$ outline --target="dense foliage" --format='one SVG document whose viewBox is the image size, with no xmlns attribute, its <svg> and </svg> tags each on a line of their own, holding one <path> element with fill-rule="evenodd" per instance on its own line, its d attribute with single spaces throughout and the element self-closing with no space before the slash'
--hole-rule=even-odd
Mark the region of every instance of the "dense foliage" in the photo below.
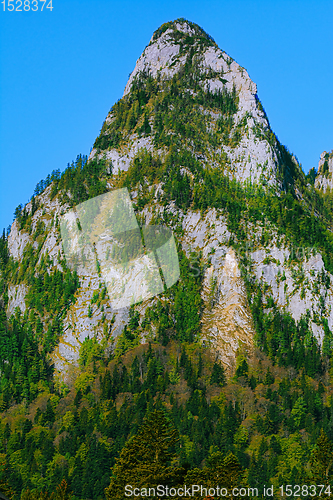
<svg viewBox="0 0 333 500">
<path fill-rule="evenodd" d="M 39 352 L 38 343 L 30 324 L 24 321 L 19 310 L 8 322 L 4 311 L 1 307 L 0 312 L 0 371 L 1 375 L 0 386 L 0 411 L 3 411 L 11 405 L 24 401 L 31 402 L 37 395 L 41 391 L 47 389 L 52 390 L 53 381 L 52 377 L 53 373 L 53 368 L 44 353 Z"/>
<path fill-rule="evenodd" d="M 157 344 L 141 345 L 130 351 L 124 356 L 110 362 L 102 354 L 85 366 L 85 374 L 90 373 L 89 385 L 78 384 L 66 395 L 50 394 L 47 390 L 28 406 L 25 416 L 18 411 L 9 421 L 7 417 L 0 426 L 0 451 L 1 455 L 0 480 L 8 481 L 7 486 L 17 492 L 36 489 L 51 492 L 64 480 L 77 498 L 104 498 L 104 488 L 107 498 L 121 498 L 123 483 L 144 486 L 159 484 L 187 484 L 190 478 L 203 477 L 203 484 L 211 484 L 217 467 L 226 466 L 225 472 L 233 470 L 235 475 L 225 479 L 225 484 L 242 484 L 257 488 L 261 499 L 264 484 L 310 484 L 326 458 L 319 453 L 332 453 L 333 427 L 333 410 L 331 398 L 327 398 L 328 387 L 301 372 L 292 374 L 285 369 L 274 367 L 264 355 L 257 355 L 247 362 L 240 359 L 235 376 L 227 382 L 221 365 L 213 360 L 210 353 L 196 344 L 169 343 L 166 347 Z M 332 472 L 328 470 L 327 483 L 333 479 Z M 315 462 L 316 468 L 308 467 Z"/>
</svg>

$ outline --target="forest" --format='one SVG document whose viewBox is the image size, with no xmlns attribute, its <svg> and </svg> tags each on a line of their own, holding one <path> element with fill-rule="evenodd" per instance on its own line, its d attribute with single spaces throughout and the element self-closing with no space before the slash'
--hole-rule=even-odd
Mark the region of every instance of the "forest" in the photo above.
<svg viewBox="0 0 333 500">
<path fill-rule="evenodd" d="M 181 260 L 181 280 L 168 290 L 169 300 L 148 310 L 143 319 L 132 309 L 130 322 L 118 340 L 114 353 L 107 356 L 96 339 L 87 337 L 80 350 L 80 373 L 73 387 L 56 384 L 46 348 L 38 349 L 35 326 L 29 318 L 18 313 L 9 320 L 1 312 L 1 403 L 2 419 L 0 427 L 1 491 L 10 498 L 72 498 L 83 499 L 124 498 L 124 485 L 131 484 L 141 488 L 162 484 L 174 487 L 189 483 L 197 484 L 196 477 L 210 488 L 218 481 L 230 488 L 238 486 L 258 489 L 258 498 L 263 498 L 263 484 L 274 484 L 277 490 L 281 484 L 323 484 L 331 484 L 333 477 L 333 402 L 331 394 L 331 351 L 322 354 L 315 340 L 306 343 L 302 340 L 307 333 L 307 323 L 296 324 L 288 315 L 275 314 L 273 318 L 263 316 L 260 291 L 252 307 L 258 333 L 256 351 L 250 356 L 238 355 L 235 374 L 227 374 L 208 346 L 200 344 L 200 317 L 203 307 L 200 294 L 204 267 L 196 278 L 190 271 L 190 262 L 184 254 Z M 140 337 L 147 324 L 155 326 L 157 335 L 156 341 L 140 345 Z M 155 454 L 156 440 L 153 433 L 166 437 Z"/>
<path fill-rule="evenodd" d="M 69 489 L 64 498 L 124 498 L 124 485 L 131 484 L 141 488 L 161 484 L 170 485 L 197 484 L 196 478 L 201 478 L 204 484 L 211 485 L 220 480 L 225 487 L 246 486 L 259 489 L 261 499 L 264 484 L 274 484 L 277 488 L 282 484 L 332 484 L 331 466 L 333 455 L 333 407 L 328 384 L 306 375 L 304 368 L 299 372 L 274 365 L 264 353 L 257 352 L 251 360 L 239 358 L 235 375 L 228 380 L 220 363 L 214 360 L 210 351 L 195 343 L 181 343 L 172 341 L 165 347 L 160 344 L 141 345 L 110 361 L 102 357 L 93 341 L 87 347 L 84 358 L 86 378 L 82 378 L 70 392 L 60 392 L 45 384 L 44 390 L 32 405 L 25 401 L 0 428 L 2 491 L 15 496 L 22 491 L 20 498 L 42 498 L 36 490 L 43 491 L 46 499 L 61 487 Z M 154 432 L 166 438 L 154 439 Z"/>
</svg>

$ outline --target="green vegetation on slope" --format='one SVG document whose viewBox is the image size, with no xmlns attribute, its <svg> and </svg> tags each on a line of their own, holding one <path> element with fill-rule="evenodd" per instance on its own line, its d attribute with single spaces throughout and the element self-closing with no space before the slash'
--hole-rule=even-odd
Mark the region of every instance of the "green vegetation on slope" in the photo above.
<svg viewBox="0 0 333 500">
<path fill-rule="evenodd" d="M 19 497 L 21 491 L 37 489 L 52 492 L 64 479 L 77 499 L 96 498 L 118 498 L 125 478 L 128 483 L 151 486 L 163 479 L 168 485 L 183 484 L 191 478 L 199 477 L 209 484 L 220 469 L 232 463 L 235 476 L 225 478 L 225 484 L 243 484 L 259 488 L 259 498 L 263 498 L 263 484 L 311 484 L 324 465 L 324 454 L 331 453 L 333 433 L 333 408 L 328 385 L 299 372 L 274 367 L 264 355 L 258 353 L 251 359 L 240 361 L 234 377 L 226 381 L 221 365 L 213 360 L 209 351 L 195 344 L 170 343 L 165 347 L 157 343 L 138 346 L 120 358 L 109 362 L 105 357 L 92 359 L 83 370 L 90 375 L 89 384 L 85 386 L 78 384 L 62 397 L 44 392 L 23 412 L 18 411 L 4 414 L 0 427 L 0 480 L 6 481 Z M 157 441 L 151 442 L 156 427 L 156 436 L 170 436 L 169 446 L 157 446 Z M 151 434 L 147 433 L 148 418 L 154 418 Z M 329 468 L 327 478 L 321 478 L 328 485 L 333 478 Z M 126 478 L 122 473 L 123 467 L 127 469 Z"/>
<path fill-rule="evenodd" d="M 22 317 L 18 309 L 8 322 L 4 311 L 1 307 L 0 312 L 0 372 L 1 376 L 0 383 L 0 411 L 3 411 L 12 405 L 24 401 L 29 402 L 33 401 L 39 392 L 44 391 L 47 387 L 51 390 L 53 382 L 53 368 L 44 353 L 39 352 L 37 339 L 29 322 L 25 322 Z"/>
</svg>

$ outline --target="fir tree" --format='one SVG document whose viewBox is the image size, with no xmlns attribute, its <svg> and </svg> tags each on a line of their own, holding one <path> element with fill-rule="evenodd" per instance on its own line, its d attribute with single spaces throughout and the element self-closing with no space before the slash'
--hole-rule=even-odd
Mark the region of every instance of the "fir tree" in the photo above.
<svg viewBox="0 0 333 500">
<path fill-rule="evenodd" d="M 170 465 L 173 458 L 177 458 L 174 448 L 178 441 L 177 431 L 169 421 L 162 410 L 153 410 L 146 418 L 138 433 L 129 440 L 122 450 L 120 456 L 112 470 L 110 486 L 104 491 L 108 500 L 119 500 L 124 498 L 125 486 L 130 485 L 137 488 L 144 488 L 155 487 L 160 484 L 169 485 L 173 485 L 179 483 L 184 469 Z"/>
<path fill-rule="evenodd" d="M 315 449 L 313 450 L 310 462 L 311 466 L 310 473 L 313 484 L 326 484 L 324 485 L 332 484 L 333 476 L 333 444 L 328 438 L 322 428 L 320 435 L 317 441 Z M 326 497 L 321 496 L 322 499 Z"/>
<path fill-rule="evenodd" d="M 211 373 L 210 383 L 212 384 L 216 384 L 220 386 L 225 386 L 226 384 L 226 379 L 224 369 L 222 365 L 216 362 L 215 362 L 213 366 L 212 375 Z"/>
<path fill-rule="evenodd" d="M 187 474 L 184 480 L 184 484 L 200 484 L 209 491 L 209 488 L 216 488 L 216 484 L 221 488 L 225 488 L 229 491 L 240 483 L 242 476 L 242 470 L 238 460 L 232 453 L 228 453 L 225 457 L 220 451 L 214 452 L 207 458 L 207 466 L 202 469 L 195 468 L 190 470 Z M 202 498 L 202 495 L 197 494 L 192 498 Z"/>
</svg>

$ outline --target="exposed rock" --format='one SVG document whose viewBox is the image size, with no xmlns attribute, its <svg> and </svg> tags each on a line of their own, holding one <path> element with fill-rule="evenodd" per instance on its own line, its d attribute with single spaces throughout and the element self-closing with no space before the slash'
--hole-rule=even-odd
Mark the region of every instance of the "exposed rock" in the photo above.
<svg viewBox="0 0 333 500">
<path fill-rule="evenodd" d="M 121 171 L 126 171 L 129 169 L 132 159 L 137 155 L 140 150 L 146 149 L 148 151 L 153 151 L 152 141 L 151 137 L 144 137 L 140 138 L 134 137 L 128 144 L 126 148 L 124 147 L 120 150 L 112 149 L 108 151 L 97 154 L 97 150 L 93 149 L 90 154 L 89 160 L 93 159 L 97 155 L 98 159 L 104 158 L 105 159 L 111 161 L 112 167 L 112 171 L 115 175 Z"/>
<path fill-rule="evenodd" d="M 232 147 L 223 145 L 221 149 L 215 150 L 209 158 L 204 154 L 201 160 L 206 164 L 214 163 L 213 157 L 217 154 L 226 153 L 230 167 L 228 174 L 232 177 L 244 182 L 248 179 L 253 183 L 262 182 L 280 188 L 281 184 L 278 178 L 279 166 L 279 159 L 275 149 L 277 142 L 271 131 L 268 120 L 257 96 L 257 86 L 250 78 L 246 70 L 213 43 L 202 48 L 196 37 L 205 33 L 190 26 L 187 22 L 179 23 L 170 23 L 170 27 L 158 37 L 154 34 L 150 42 L 138 60 L 134 69 L 130 76 L 125 88 L 124 97 L 130 93 L 133 81 L 142 73 L 148 73 L 154 78 L 169 79 L 182 69 L 186 60 L 186 52 L 182 56 L 179 51 L 180 43 L 174 32 L 186 33 L 193 37 L 193 45 L 196 49 L 195 59 L 198 69 L 203 76 L 208 75 L 204 80 L 203 87 L 213 92 L 228 90 L 230 92 L 235 88 L 239 100 L 238 111 L 235 116 L 235 126 L 242 123 L 242 137 L 238 146 Z M 126 153 L 115 148 L 98 153 L 99 158 L 104 157 L 112 161 L 115 174 L 121 170 L 128 171 L 130 161 L 140 148 L 145 147 L 151 151 L 150 137 L 138 139 L 132 137 L 128 140 Z M 91 160 L 97 154 L 97 150 L 93 149 L 89 157 Z M 106 118 L 107 123 L 112 122 L 112 112 Z M 216 76 L 210 77 L 210 71 Z"/>
<path fill-rule="evenodd" d="M 325 317 L 331 330 L 333 326 L 333 312 L 331 306 L 333 302 L 333 290 L 330 284 L 328 288 L 324 284 L 326 276 L 332 285 L 333 281 L 333 276 L 326 271 L 321 255 L 317 253 L 311 253 L 309 249 L 297 248 L 299 254 L 297 260 L 289 261 L 290 250 L 286 248 L 278 248 L 273 246 L 268 249 L 258 251 L 251 253 L 253 264 L 252 269 L 258 282 L 269 286 L 269 292 L 272 296 L 276 305 L 281 309 L 286 308 L 297 323 L 309 311 L 312 319 Z M 312 322 L 312 331 L 321 343 L 324 333 L 323 327 Z"/>
<path fill-rule="evenodd" d="M 315 180 L 315 187 L 322 190 L 325 193 L 328 189 L 333 190 L 333 150 L 329 154 L 325 151 L 321 154 L 318 166 L 318 174 Z"/>
<path fill-rule="evenodd" d="M 9 285 L 8 290 L 8 295 L 7 316 L 10 317 L 14 313 L 16 308 L 20 309 L 23 314 L 26 309 L 25 298 L 28 288 L 25 284 L 20 284 L 18 285 Z"/>
<path fill-rule="evenodd" d="M 238 265 L 235 253 L 232 249 L 220 248 L 212 257 L 212 266 L 207 269 L 204 282 L 203 296 L 206 306 L 202 319 L 202 327 L 203 337 L 213 344 L 224 364 L 230 369 L 234 368 L 237 351 L 250 354 L 253 346 L 254 328 L 251 313 L 248 305 L 245 287 Z"/>
<path fill-rule="evenodd" d="M 172 31 L 168 29 L 157 41 L 148 46 L 138 60 L 134 69 L 126 85 L 124 92 L 124 96 L 130 91 L 132 83 L 136 75 L 140 72 L 149 72 L 154 78 L 159 73 L 169 78 L 173 76 L 180 68 L 181 64 L 185 62 L 185 56 L 176 61 L 175 58 L 179 53 L 180 46 L 169 42 L 169 36 Z M 171 68 L 169 67 L 175 62 L 177 63 Z"/>
<path fill-rule="evenodd" d="M 23 232 L 19 230 L 19 228 L 17 220 L 14 220 L 13 224 L 12 224 L 10 233 L 8 239 L 8 247 L 10 255 L 16 260 L 21 260 L 23 255 L 24 250 L 26 246 L 30 239 L 28 234 Z"/>
</svg>

